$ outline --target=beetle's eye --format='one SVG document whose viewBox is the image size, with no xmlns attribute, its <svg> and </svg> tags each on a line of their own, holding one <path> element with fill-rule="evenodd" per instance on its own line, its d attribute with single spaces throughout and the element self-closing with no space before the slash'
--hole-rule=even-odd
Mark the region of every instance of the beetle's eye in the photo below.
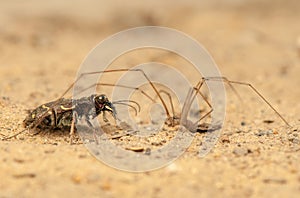
<svg viewBox="0 0 300 198">
<path fill-rule="evenodd" d="M 100 95 L 99 98 L 101 102 L 105 102 L 107 99 L 108 98 L 104 95 Z"/>
</svg>

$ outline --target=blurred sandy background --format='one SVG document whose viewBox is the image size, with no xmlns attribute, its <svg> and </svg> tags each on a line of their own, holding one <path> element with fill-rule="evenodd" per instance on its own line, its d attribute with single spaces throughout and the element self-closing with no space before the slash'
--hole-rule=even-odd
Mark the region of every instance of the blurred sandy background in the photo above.
<svg viewBox="0 0 300 198">
<path fill-rule="evenodd" d="M 291 124 L 292 128 L 288 127 L 250 91 L 246 89 L 240 90 L 245 100 L 245 104 L 241 105 L 232 93 L 228 92 L 228 99 L 226 123 L 222 134 L 216 146 L 210 154 L 204 158 L 197 158 L 197 152 L 203 134 L 198 134 L 195 141 L 185 154 L 171 165 L 153 172 L 135 174 L 115 170 L 101 163 L 91 156 L 83 145 L 69 145 L 66 140 L 68 136 L 51 137 L 50 141 L 45 133 L 32 137 L 25 135 L 13 140 L 0 142 L 0 197 L 59 197 L 66 196 L 79 197 L 83 196 L 90 197 L 213 197 L 297 197 L 300 192 L 300 170 L 299 165 L 300 155 L 299 118 L 300 77 L 300 2 L 296 0 L 254 0 L 196 1 L 120 1 L 86 1 L 82 0 L 66 1 L 53 0 L 49 2 L 33 0 L 24 1 L 18 0 L 6 1 L 0 0 L 0 133 L 5 135 L 13 133 L 22 129 L 21 123 L 26 115 L 25 110 L 55 99 L 71 84 L 81 63 L 90 50 L 101 41 L 112 34 L 128 28 L 147 25 L 165 26 L 177 29 L 188 34 L 204 45 L 214 58 L 223 75 L 233 80 L 250 82 L 263 93 Z M 161 58 L 167 63 L 180 64 L 171 56 Z M 134 60 L 126 64 L 135 64 Z M 270 119 L 274 123 L 265 123 Z"/>
</svg>

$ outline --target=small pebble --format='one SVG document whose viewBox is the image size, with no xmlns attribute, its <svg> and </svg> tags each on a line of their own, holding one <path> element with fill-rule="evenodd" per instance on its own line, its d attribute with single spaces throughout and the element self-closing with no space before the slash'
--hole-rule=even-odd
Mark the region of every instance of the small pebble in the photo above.
<svg viewBox="0 0 300 198">
<path fill-rule="evenodd" d="M 235 149 L 234 147 L 233 153 L 237 156 L 244 156 L 251 152 L 250 150 L 244 147 L 236 147 Z"/>
<path fill-rule="evenodd" d="M 86 176 L 87 183 L 95 183 L 99 181 L 100 177 L 100 175 L 93 173 L 90 174 Z"/>
<path fill-rule="evenodd" d="M 36 177 L 36 174 L 32 173 L 22 173 L 24 174 L 19 174 L 13 175 L 13 177 L 18 178 L 32 178 Z"/>
<path fill-rule="evenodd" d="M 151 145 L 156 146 L 162 146 L 162 142 L 152 142 Z"/>
<path fill-rule="evenodd" d="M 26 161 L 24 159 L 20 159 L 14 158 L 14 161 L 18 163 L 24 163 Z"/>
<path fill-rule="evenodd" d="M 153 131 L 153 128 L 151 127 L 146 127 L 146 130 L 151 131 Z"/>
<path fill-rule="evenodd" d="M 55 152 L 55 150 L 53 149 L 48 149 L 50 150 L 45 150 L 44 153 L 46 154 L 50 154 Z"/>
<path fill-rule="evenodd" d="M 86 158 L 88 156 L 85 154 L 79 154 L 78 157 L 81 158 Z"/>
<path fill-rule="evenodd" d="M 298 137 L 298 133 L 293 133 L 291 134 L 295 137 Z"/>
<path fill-rule="evenodd" d="M 265 120 L 262 122 L 269 124 L 273 123 L 275 121 L 273 120 Z"/>
<path fill-rule="evenodd" d="M 270 135 L 274 133 L 273 132 L 272 130 L 263 131 L 259 130 L 256 134 L 255 132 L 255 135 L 260 136 L 266 135 Z"/>
<path fill-rule="evenodd" d="M 2 96 L 2 99 L 7 101 L 11 99 L 10 98 L 5 96 Z"/>
<path fill-rule="evenodd" d="M 79 175 L 73 175 L 71 178 L 72 181 L 77 184 L 81 183 L 82 179 Z"/>
<path fill-rule="evenodd" d="M 296 136 L 296 137 L 292 134 L 293 135 L 289 135 L 288 140 L 293 143 L 295 144 L 299 144 L 300 142 L 299 138 Z"/>
<path fill-rule="evenodd" d="M 221 142 L 224 143 L 230 143 L 229 137 L 226 135 L 225 135 L 221 137 Z"/>
<path fill-rule="evenodd" d="M 178 167 L 175 163 L 174 163 L 170 164 L 170 165 L 166 167 L 167 171 L 171 173 L 175 173 L 178 172 L 179 168 Z"/>
<path fill-rule="evenodd" d="M 280 178 L 267 178 L 262 181 L 265 183 L 273 183 L 282 184 L 286 184 L 287 183 L 286 179 Z"/>
<path fill-rule="evenodd" d="M 111 188 L 111 184 L 107 181 L 106 181 L 102 183 L 100 187 L 101 187 L 102 190 L 109 191 Z"/>
<path fill-rule="evenodd" d="M 130 150 L 136 152 L 140 152 L 144 151 L 144 148 L 142 147 L 128 147 L 130 148 L 126 148 L 126 150 Z"/>
<path fill-rule="evenodd" d="M 151 149 L 150 148 L 146 148 L 145 153 L 145 155 L 150 155 L 151 153 Z"/>
</svg>

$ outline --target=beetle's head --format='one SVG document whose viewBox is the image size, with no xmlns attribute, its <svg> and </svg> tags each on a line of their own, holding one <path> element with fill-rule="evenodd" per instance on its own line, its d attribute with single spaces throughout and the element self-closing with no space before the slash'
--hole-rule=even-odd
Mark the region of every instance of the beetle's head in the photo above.
<svg viewBox="0 0 300 198">
<path fill-rule="evenodd" d="M 106 106 L 108 102 L 109 104 L 109 101 L 106 95 L 102 94 L 98 95 L 96 95 L 94 100 L 95 102 L 96 109 L 97 108 L 101 109 L 105 108 L 105 104 Z"/>
</svg>

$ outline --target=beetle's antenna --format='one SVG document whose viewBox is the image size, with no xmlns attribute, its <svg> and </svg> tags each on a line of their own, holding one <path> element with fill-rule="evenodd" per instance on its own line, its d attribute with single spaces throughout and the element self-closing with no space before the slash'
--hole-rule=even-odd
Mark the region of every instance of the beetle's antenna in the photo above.
<svg viewBox="0 0 300 198">
<path fill-rule="evenodd" d="M 132 105 L 125 103 L 119 102 L 115 102 L 112 104 L 116 105 L 115 104 L 123 105 L 133 108 L 135 112 L 136 117 L 138 113 L 138 110 Z"/>
<path fill-rule="evenodd" d="M 138 112 L 140 112 L 141 108 L 139 104 L 140 103 L 135 102 L 137 101 L 129 100 L 118 100 L 111 103 L 115 104 L 119 103 L 130 102 L 136 104 L 138 108 Z"/>
</svg>

